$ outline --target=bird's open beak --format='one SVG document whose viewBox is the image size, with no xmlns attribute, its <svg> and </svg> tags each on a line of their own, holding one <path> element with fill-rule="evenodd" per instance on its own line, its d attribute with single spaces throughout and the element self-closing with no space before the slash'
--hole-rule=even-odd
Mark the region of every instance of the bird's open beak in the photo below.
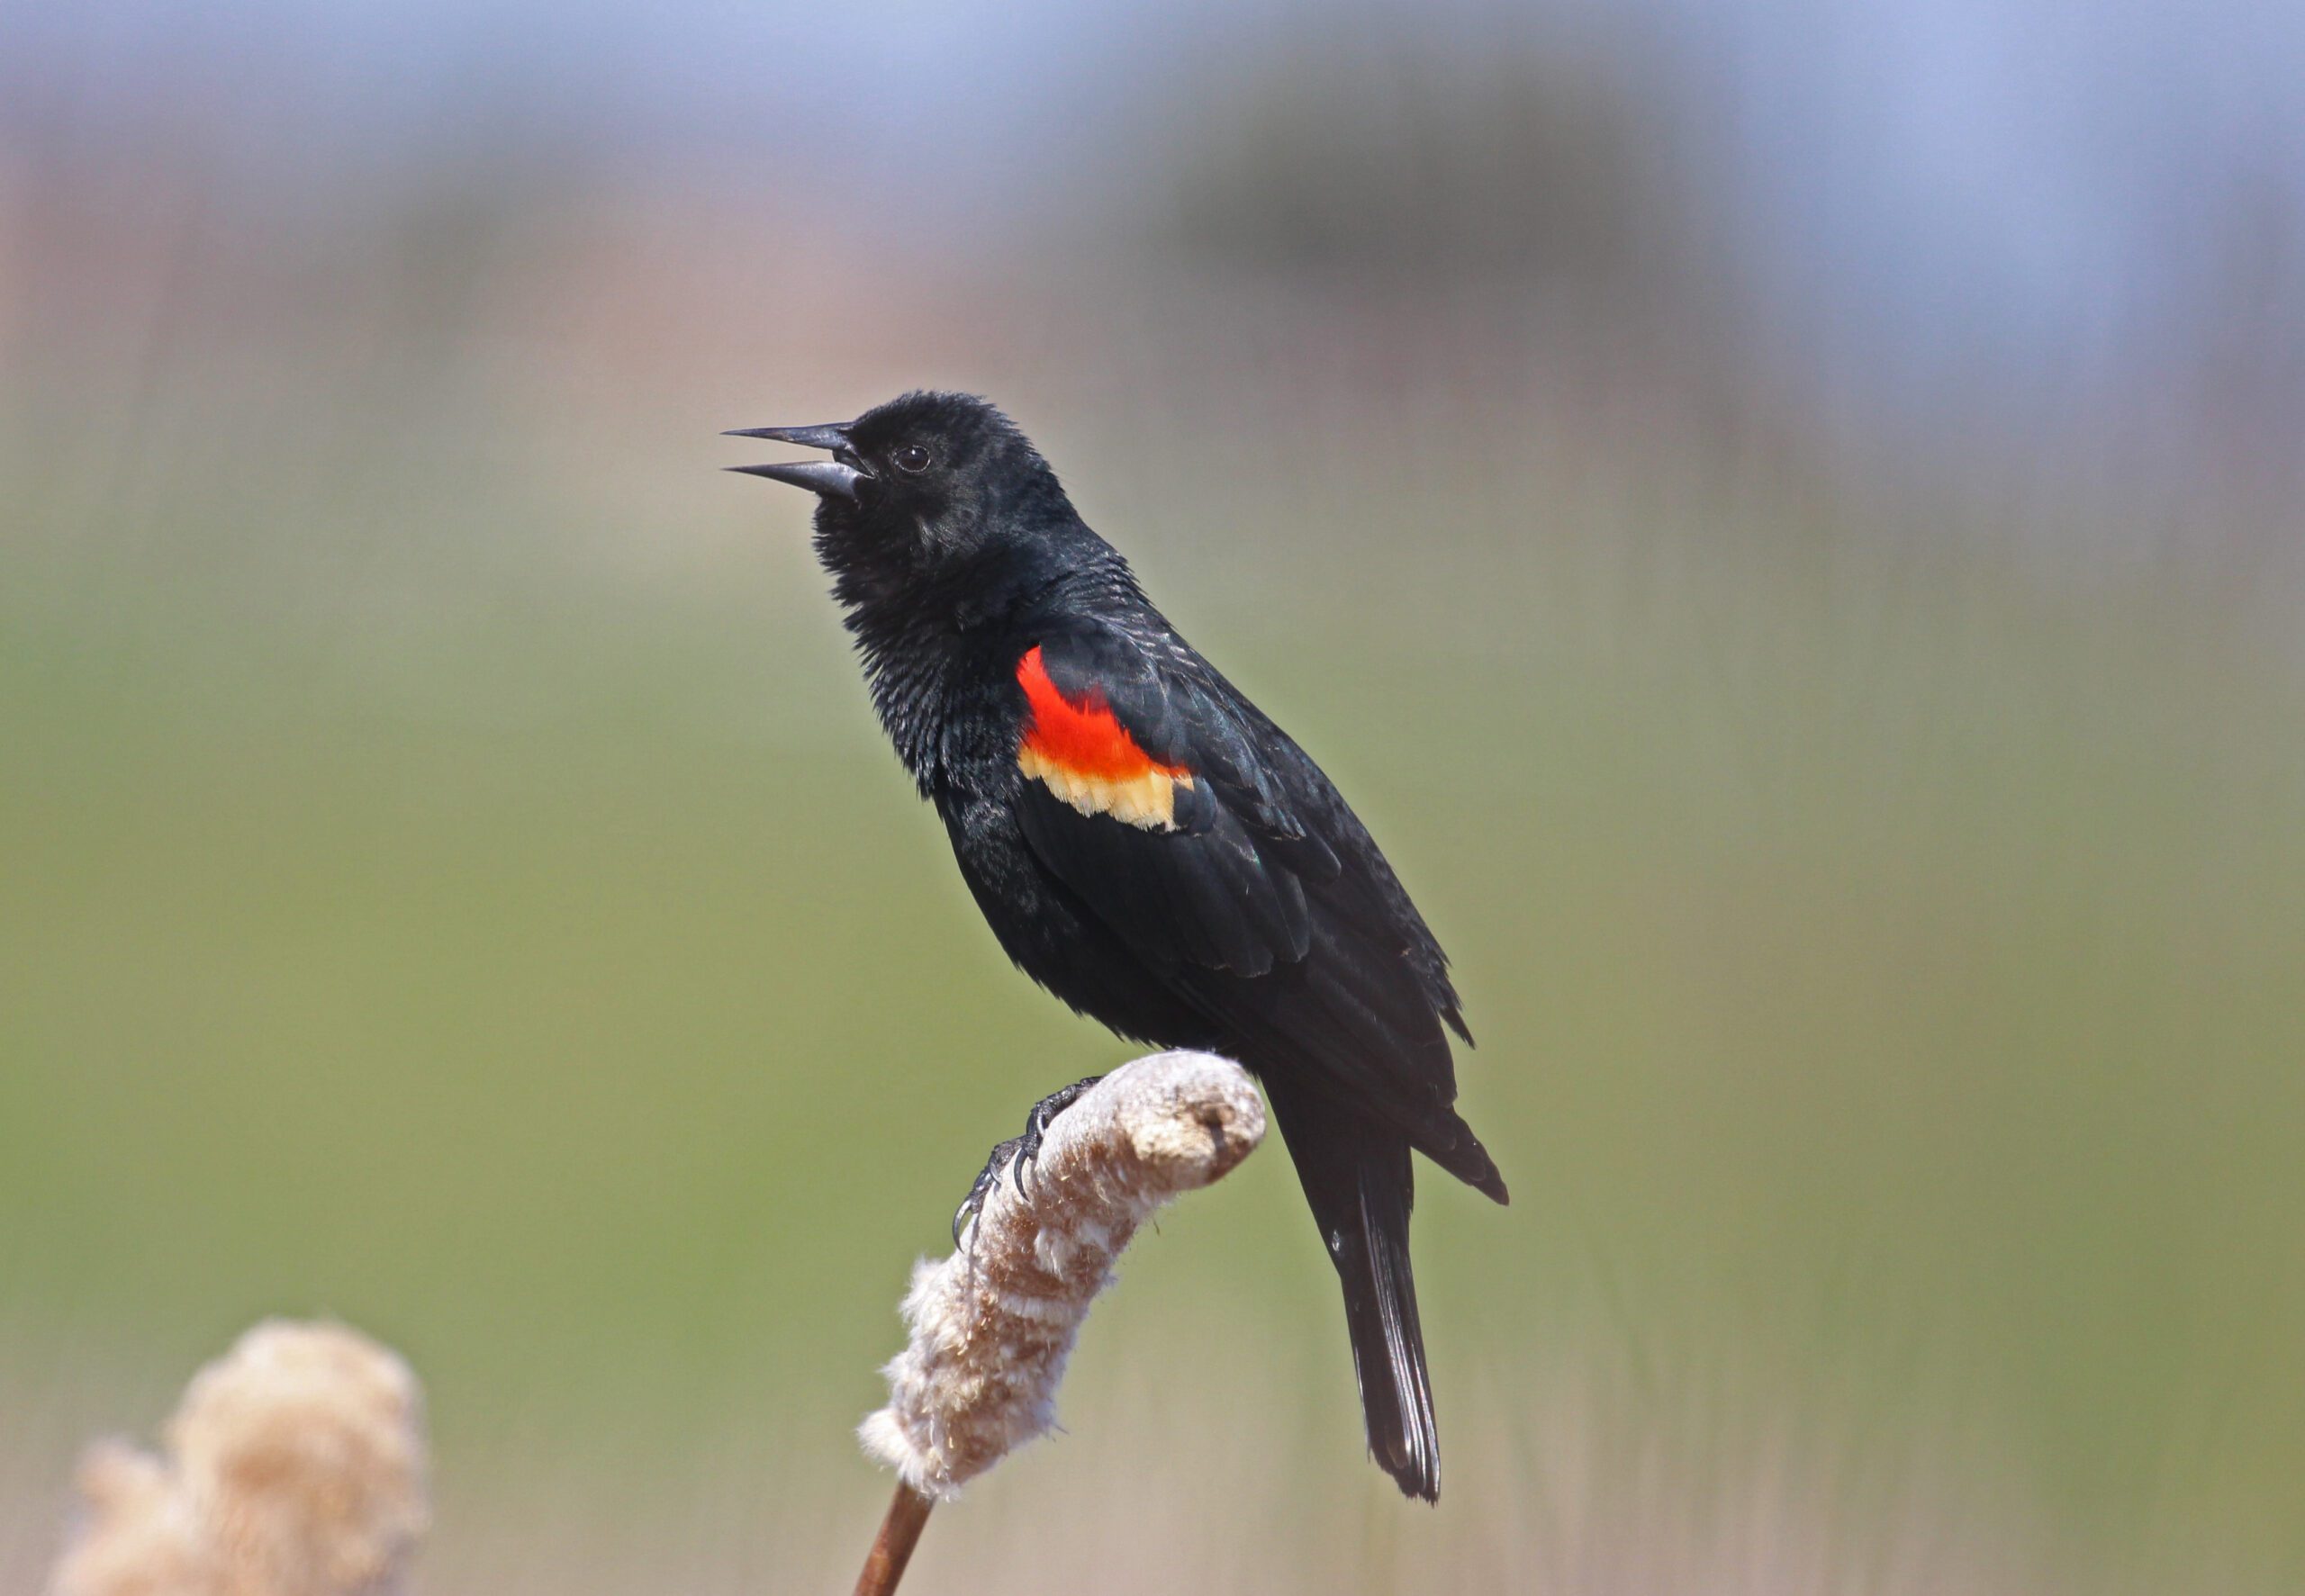
<svg viewBox="0 0 2305 1596">
<path fill-rule="evenodd" d="M 821 496 L 835 495 L 853 500 L 857 500 L 857 483 L 871 477 L 854 451 L 845 424 L 775 428 L 728 430 L 724 436 L 766 439 L 832 451 L 835 459 L 730 467 L 732 471 L 752 474 L 804 488 Z"/>
</svg>

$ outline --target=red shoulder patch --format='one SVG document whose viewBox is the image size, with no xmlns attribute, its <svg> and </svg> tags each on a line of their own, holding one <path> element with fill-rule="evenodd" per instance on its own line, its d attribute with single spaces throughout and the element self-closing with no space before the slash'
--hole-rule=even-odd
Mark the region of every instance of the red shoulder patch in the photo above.
<svg viewBox="0 0 2305 1596">
<path fill-rule="evenodd" d="M 1026 697 L 1029 712 L 1018 746 L 1018 765 L 1027 778 L 1041 781 L 1051 792 L 1085 816 L 1101 815 L 1148 830 L 1175 830 L 1175 789 L 1191 789 L 1194 780 L 1187 766 L 1162 763 L 1144 752 L 1099 695 L 1092 692 L 1080 701 L 1067 698 L 1047 674 L 1039 645 L 1020 658 L 1017 677 Z"/>
<path fill-rule="evenodd" d="M 1079 704 L 1066 698 L 1046 672 L 1039 645 L 1021 656 L 1017 676 L 1026 693 L 1032 716 L 1024 733 L 1024 745 L 1044 761 L 1082 777 L 1106 780 L 1131 780 L 1155 772 L 1173 777 L 1187 774 L 1185 767 L 1162 764 L 1143 752 L 1098 695 L 1092 693 Z"/>
</svg>

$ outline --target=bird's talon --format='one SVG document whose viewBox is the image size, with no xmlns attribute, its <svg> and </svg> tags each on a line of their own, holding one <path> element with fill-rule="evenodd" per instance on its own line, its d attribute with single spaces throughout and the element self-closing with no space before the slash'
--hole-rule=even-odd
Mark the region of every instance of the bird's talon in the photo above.
<svg viewBox="0 0 2305 1596">
<path fill-rule="evenodd" d="M 1029 1113 L 1025 1132 L 1011 1144 L 1017 1152 L 1011 1169 L 1011 1182 L 1020 1198 L 1028 1200 L 1027 1181 L 1035 1191 L 1039 1186 L 1037 1159 L 1049 1125 L 1080 1096 L 1104 1078 L 1098 1076 L 1085 1078 L 1039 1100 Z"/>
<path fill-rule="evenodd" d="M 1022 1138 L 1011 1138 L 998 1144 L 991 1151 L 984 1166 L 976 1177 L 954 1215 L 952 1232 L 955 1249 L 960 1249 L 971 1224 L 977 1219 L 998 1180 L 1002 1167 L 1020 1147 Z"/>
</svg>

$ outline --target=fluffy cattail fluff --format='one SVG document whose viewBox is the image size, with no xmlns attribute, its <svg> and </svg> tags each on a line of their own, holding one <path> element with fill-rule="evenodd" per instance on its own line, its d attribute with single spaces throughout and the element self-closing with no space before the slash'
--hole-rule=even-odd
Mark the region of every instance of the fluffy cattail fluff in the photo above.
<svg viewBox="0 0 2305 1596">
<path fill-rule="evenodd" d="M 267 1321 L 248 1331 L 229 1353 L 196 1375 L 165 1432 L 166 1456 L 158 1458 L 115 1441 L 98 1444 L 84 1459 L 78 1481 L 86 1519 L 52 1573 L 50 1596 L 385 1596 L 398 1589 L 410 1555 L 427 1521 L 420 1386 L 404 1363 L 386 1348 L 342 1326 Z"/>
<path fill-rule="evenodd" d="M 1108 1074 L 1051 1123 L 1023 1198 L 1005 1172 L 988 1197 L 964 1248 L 941 1262 L 919 1261 L 901 1311 L 912 1332 L 908 1348 L 887 1366 L 891 1402 L 865 1420 L 859 1432 L 868 1454 L 895 1469 L 906 1484 L 927 1498 L 950 1498 L 963 1483 L 1053 1426 L 1055 1394 L 1077 1333 L 1095 1296 L 1111 1282 L 1116 1260 L 1143 1221 L 1170 1198 L 1214 1182 L 1238 1164 L 1262 1139 L 1267 1120 L 1256 1087 L 1240 1065 L 1208 1053 L 1171 1050 L 1135 1060 Z"/>
</svg>

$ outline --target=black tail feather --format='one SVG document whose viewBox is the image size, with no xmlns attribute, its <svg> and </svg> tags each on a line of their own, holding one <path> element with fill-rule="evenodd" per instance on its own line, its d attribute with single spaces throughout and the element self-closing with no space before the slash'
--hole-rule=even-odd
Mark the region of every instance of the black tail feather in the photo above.
<svg viewBox="0 0 2305 1596">
<path fill-rule="evenodd" d="M 1317 1096 L 1298 1093 L 1267 1079 L 1269 1095 L 1341 1285 L 1371 1455 L 1406 1495 L 1437 1501 L 1441 1476 L 1436 1422 L 1409 1254 L 1413 1183 L 1408 1139 L 1384 1124 L 1358 1117 Z"/>
<path fill-rule="evenodd" d="M 1405 1145 L 1397 1180 L 1364 1166 L 1360 1185 L 1361 1257 L 1356 1269 L 1342 1256 L 1337 1257 L 1371 1452 L 1406 1495 L 1438 1501 L 1440 1467 L 1435 1414 L 1408 1249 L 1411 1195 Z"/>
</svg>

